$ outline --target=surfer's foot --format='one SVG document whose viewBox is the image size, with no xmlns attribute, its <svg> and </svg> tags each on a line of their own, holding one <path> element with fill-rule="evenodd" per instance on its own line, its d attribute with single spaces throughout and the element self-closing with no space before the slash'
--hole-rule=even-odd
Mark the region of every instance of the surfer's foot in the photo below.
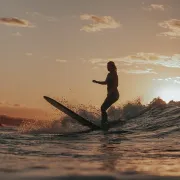
<svg viewBox="0 0 180 180">
<path fill-rule="evenodd" d="M 107 122 L 105 122 L 101 124 L 101 126 L 104 131 L 108 131 L 109 129 L 109 123 Z"/>
</svg>

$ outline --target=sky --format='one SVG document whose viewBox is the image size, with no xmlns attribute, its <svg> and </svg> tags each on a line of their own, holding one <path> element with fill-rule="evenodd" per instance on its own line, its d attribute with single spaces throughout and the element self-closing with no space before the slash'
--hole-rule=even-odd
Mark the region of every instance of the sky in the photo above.
<svg viewBox="0 0 180 180">
<path fill-rule="evenodd" d="M 6 108 L 7 113 L 9 107 L 9 114 L 13 107 L 23 109 L 29 108 L 48 109 L 49 105 L 43 98 L 44 95 L 59 99 L 65 98 L 68 102 L 78 104 L 90 104 L 99 107 L 106 96 L 106 87 L 92 83 L 92 79 L 99 80 L 105 80 L 107 73 L 106 65 L 108 61 L 114 61 L 118 69 L 120 100 L 115 104 L 122 104 L 140 97 L 144 103 L 149 103 L 154 98 L 159 96 L 167 102 L 170 100 L 180 101 L 180 9 L 180 0 L 88 0 L 33 0 L 29 1 L 19 0 L 0 0 L 0 89 L 0 113 L 3 113 L 2 109 Z"/>
</svg>

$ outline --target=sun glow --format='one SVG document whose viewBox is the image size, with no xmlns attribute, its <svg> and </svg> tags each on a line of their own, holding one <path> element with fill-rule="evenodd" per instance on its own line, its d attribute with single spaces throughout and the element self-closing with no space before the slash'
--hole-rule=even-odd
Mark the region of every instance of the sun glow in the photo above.
<svg viewBox="0 0 180 180">
<path fill-rule="evenodd" d="M 159 97 L 165 101 L 167 103 L 172 100 L 175 101 L 180 101 L 180 96 L 179 89 L 178 88 L 170 87 L 172 88 L 167 87 L 166 89 L 162 89 L 159 93 Z"/>
</svg>

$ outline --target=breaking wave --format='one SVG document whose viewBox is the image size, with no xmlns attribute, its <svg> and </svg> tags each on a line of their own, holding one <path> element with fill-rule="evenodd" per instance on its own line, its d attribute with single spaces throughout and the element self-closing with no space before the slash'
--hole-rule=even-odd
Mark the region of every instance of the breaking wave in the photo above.
<svg viewBox="0 0 180 180">
<path fill-rule="evenodd" d="M 130 130 L 137 131 L 156 132 L 156 135 L 162 136 L 175 133 L 179 131 L 180 125 L 180 102 L 171 101 L 167 104 L 161 98 L 156 98 L 151 102 L 147 105 L 142 105 L 140 98 L 117 107 L 113 106 L 108 110 L 108 115 L 110 120 L 115 120 L 119 118 L 124 118 L 126 122 L 123 126 L 119 126 L 119 128 L 124 128 Z M 83 131 L 89 128 L 87 128 L 82 126 L 73 119 L 68 116 L 64 115 L 64 114 L 58 110 L 59 118 L 48 120 L 41 120 L 19 119 L 17 124 L 19 133 L 28 133 L 47 134 L 45 133 L 52 134 L 60 134 L 79 131 Z M 101 117 L 100 110 L 97 108 L 91 105 L 86 106 L 81 104 L 76 106 L 68 103 L 67 101 L 63 100 L 62 104 L 66 106 L 83 117 L 91 121 L 100 121 Z M 0 117 L 1 122 L 5 123 L 8 117 Z"/>
</svg>

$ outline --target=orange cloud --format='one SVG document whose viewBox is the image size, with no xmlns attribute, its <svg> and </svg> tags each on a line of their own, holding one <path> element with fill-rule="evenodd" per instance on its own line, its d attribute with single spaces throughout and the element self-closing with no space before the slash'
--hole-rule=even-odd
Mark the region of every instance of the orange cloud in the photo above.
<svg viewBox="0 0 180 180">
<path fill-rule="evenodd" d="M 81 30 L 83 31 L 90 32 L 95 32 L 102 31 L 104 29 L 113 29 L 117 28 L 121 26 L 121 24 L 115 20 L 110 16 L 100 16 L 85 14 L 80 16 L 81 20 L 89 20 L 93 21 L 93 23 L 85 26 L 83 26 Z"/>
<path fill-rule="evenodd" d="M 24 20 L 16 18 L 8 18 L 2 17 L 4 18 L 0 18 L 0 23 L 3 24 L 11 26 L 28 27 L 33 27 L 31 23 L 26 20 Z"/>
<path fill-rule="evenodd" d="M 163 28 L 165 28 L 169 30 L 168 32 L 164 32 L 159 34 L 159 35 L 164 36 L 170 36 L 171 38 L 175 38 L 180 37 L 180 20 L 178 19 L 170 19 L 170 20 L 159 23 L 159 27 L 160 26 Z"/>
</svg>

